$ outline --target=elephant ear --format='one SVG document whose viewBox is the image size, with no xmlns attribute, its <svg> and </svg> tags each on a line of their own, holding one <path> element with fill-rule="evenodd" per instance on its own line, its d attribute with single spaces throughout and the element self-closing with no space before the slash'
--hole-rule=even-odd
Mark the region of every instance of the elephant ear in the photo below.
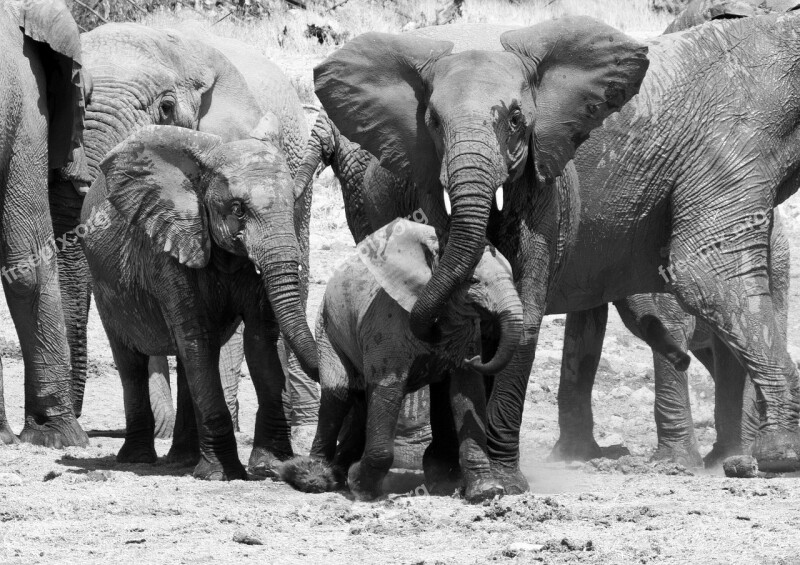
<svg viewBox="0 0 800 565">
<path fill-rule="evenodd" d="M 25 43 L 36 54 L 44 69 L 47 90 L 46 95 L 49 115 L 48 134 L 48 146 L 49 168 L 56 169 L 65 166 L 70 162 L 73 150 L 81 146 L 85 110 L 81 66 L 81 46 L 78 28 L 67 6 L 60 0 L 4 0 L 0 5 L 21 29 L 25 37 Z"/>
<path fill-rule="evenodd" d="M 600 126 L 605 118 L 619 109 L 637 93 L 648 67 L 647 47 L 600 21 L 587 17 L 565 17 L 518 30 L 505 32 L 501 37 L 501 43 L 506 50 L 516 53 L 532 64 L 532 82 L 536 98 L 534 133 L 534 158 L 539 175 L 549 180 L 559 176 L 582 142 L 586 140 L 591 130 Z"/>
<path fill-rule="evenodd" d="M 439 251 L 439 244 L 435 229 L 430 226 L 403 219 L 397 219 L 378 230 L 360 242 L 357 247 L 358 256 L 385 291 L 407 312 L 411 312 L 418 297 L 429 280 L 438 263 Z"/>
<path fill-rule="evenodd" d="M 172 126 L 148 126 L 128 138 L 113 149 L 99 165 L 105 177 L 109 201 L 127 222 L 142 229 L 160 249 L 176 258 L 179 262 L 193 268 L 201 268 L 207 264 L 210 256 L 210 239 L 205 208 L 202 202 L 202 189 L 213 162 L 215 150 L 223 143 L 218 136 Z"/>
<path fill-rule="evenodd" d="M 316 93 L 331 120 L 344 135 L 377 157 L 381 165 L 402 178 L 412 177 L 419 186 L 426 186 L 432 175 L 437 178 L 439 167 L 434 145 L 425 123 L 425 113 L 427 101 L 426 75 L 435 61 L 451 52 L 453 43 L 424 38 L 371 32 L 362 35 L 351 41 L 330 56 L 314 70 Z"/>
<path fill-rule="evenodd" d="M 258 125 L 263 113 L 254 95 L 249 88 L 245 79 L 228 58 L 216 49 L 199 41 L 187 39 L 189 47 L 212 73 L 209 82 L 211 86 L 202 95 L 197 130 L 217 135 L 225 142 L 248 138 L 251 131 Z M 172 31 L 168 33 L 179 33 Z"/>
</svg>

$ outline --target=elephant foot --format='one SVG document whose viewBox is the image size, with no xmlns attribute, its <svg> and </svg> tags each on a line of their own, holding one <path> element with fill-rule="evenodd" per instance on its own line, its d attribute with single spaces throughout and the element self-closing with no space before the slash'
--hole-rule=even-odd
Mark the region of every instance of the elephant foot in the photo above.
<svg viewBox="0 0 800 565">
<path fill-rule="evenodd" d="M 279 478 L 282 462 L 294 457 L 291 452 L 281 453 L 275 453 L 264 447 L 256 447 L 254 446 L 249 457 L 247 469 L 249 473 L 259 478 Z"/>
<path fill-rule="evenodd" d="M 744 452 L 742 448 L 738 445 L 734 446 L 721 444 L 715 442 L 711 450 L 703 459 L 703 465 L 708 469 L 720 467 L 726 458 L 733 456 L 742 455 Z"/>
<path fill-rule="evenodd" d="M 151 438 L 149 441 L 139 441 L 126 439 L 123 445 L 117 455 L 116 459 L 118 463 L 135 464 L 143 463 L 148 464 L 155 464 L 158 458 Z"/>
<path fill-rule="evenodd" d="M 506 495 L 515 495 L 522 494 L 530 490 L 529 482 L 519 468 L 518 462 L 511 464 L 492 461 L 492 476 L 502 484 Z"/>
<path fill-rule="evenodd" d="M 431 495 L 438 495 L 449 496 L 456 490 L 461 488 L 463 480 L 457 454 L 450 456 L 439 454 L 434 450 L 430 444 L 424 453 L 422 461 L 425 479 L 425 484 L 428 490 Z"/>
<path fill-rule="evenodd" d="M 781 430 L 762 432 L 758 434 L 754 442 L 752 455 L 756 458 L 760 471 L 780 473 L 800 471 L 800 431 L 795 429 L 791 431 Z"/>
<path fill-rule="evenodd" d="M 224 462 L 215 457 L 210 457 L 202 453 L 199 463 L 196 466 L 193 472 L 193 477 L 200 480 L 217 481 L 247 480 L 247 473 L 244 467 L 236 456 L 228 458 Z"/>
<path fill-rule="evenodd" d="M 25 424 L 19 438 L 20 442 L 60 449 L 70 446 L 85 447 L 89 445 L 89 438 L 78 422 L 74 415 L 70 414 L 66 416 L 48 418 L 43 420 L 30 416 L 26 416 Z"/>
<path fill-rule="evenodd" d="M 10 445 L 19 443 L 19 439 L 17 437 L 13 432 L 7 422 L 3 422 L 0 426 L 0 444 Z"/>
<path fill-rule="evenodd" d="M 561 436 L 550 453 L 547 459 L 549 461 L 562 461 L 568 463 L 574 461 L 586 461 L 604 456 L 602 450 L 592 436 L 587 439 L 569 439 Z"/>
<path fill-rule="evenodd" d="M 377 469 L 366 463 L 360 461 L 351 465 L 348 474 L 347 483 L 351 492 L 358 501 L 368 501 L 373 500 L 381 496 L 383 480 L 389 471 Z"/>
<path fill-rule="evenodd" d="M 183 466 L 193 466 L 199 463 L 201 456 L 198 442 L 195 437 L 194 440 L 184 441 L 174 441 L 166 457 L 167 463 Z"/>
<path fill-rule="evenodd" d="M 681 465 L 688 468 L 703 467 L 704 462 L 699 452 L 695 446 L 688 448 L 682 445 L 668 444 L 660 444 L 649 460 L 651 461 L 666 461 Z"/>
<path fill-rule="evenodd" d="M 464 492 L 464 497 L 467 502 L 472 503 L 479 503 L 487 500 L 491 500 L 498 496 L 502 496 L 506 493 L 503 483 L 496 478 L 483 476 L 479 477 L 470 477 L 468 472 L 465 478 L 466 486 Z"/>
</svg>

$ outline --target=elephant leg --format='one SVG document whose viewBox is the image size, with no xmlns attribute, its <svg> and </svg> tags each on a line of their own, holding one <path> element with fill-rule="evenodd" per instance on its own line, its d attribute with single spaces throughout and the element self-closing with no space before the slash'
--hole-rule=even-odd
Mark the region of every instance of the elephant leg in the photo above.
<svg viewBox="0 0 800 565">
<path fill-rule="evenodd" d="M 0 360 L 0 444 L 15 444 L 19 441 L 17 437 L 11 429 L 7 420 L 4 401 L 3 378 L 2 360 Z"/>
<path fill-rule="evenodd" d="M 366 441 L 367 411 L 367 404 L 365 390 L 351 390 L 350 395 L 352 408 L 346 416 L 338 440 L 338 444 L 333 462 L 333 466 L 338 469 L 348 470 L 350 466 L 361 458 L 364 452 Z"/>
<path fill-rule="evenodd" d="M 278 463 L 293 456 L 292 446 L 290 441 L 289 408 L 284 401 L 285 380 L 278 353 L 277 344 L 279 337 L 277 324 L 260 318 L 246 319 L 243 338 L 245 356 L 258 399 L 258 406 L 253 446 L 248 464 L 248 470 L 255 475 L 266 477 L 276 477 Z"/>
<path fill-rule="evenodd" d="M 242 377 L 241 366 L 244 360 L 243 341 L 243 324 L 239 323 L 235 331 L 221 349 L 219 370 L 226 403 L 231 414 L 235 432 L 240 431 L 239 420 L 239 412 L 238 389 Z"/>
<path fill-rule="evenodd" d="M 550 455 L 550 459 L 558 461 L 588 460 L 603 455 L 593 436 L 593 416 L 591 402 L 591 395 L 597 369 L 601 355 L 607 321 L 608 304 L 590 310 L 568 313 L 566 322 L 558 398 L 560 435 Z"/>
<path fill-rule="evenodd" d="M 459 461 L 459 444 L 455 418 L 450 396 L 450 376 L 448 372 L 442 379 L 437 378 L 429 384 L 430 396 L 430 421 L 432 438 L 431 442 L 423 454 L 423 467 L 426 486 L 431 494 L 450 495 L 460 485 L 462 477 Z"/>
<path fill-rule="evenodd" d="M 190 338 L 178 335 L 179 358 L 183 367 L 196 418 L 200 451 L 200 460 L 192 473 L 195 478 L 207 480 L 227 480 L 246 479 L 247 475 L 238 457 L 238 452 L 231 417 L 224 399 L 218 370 L 219 364 L 219 346 L 213 343 L 207 338 Z M 181 384 L 179 378 L 179 401 Z"/>
<path fill-rule="evenodd" d="M 652 456 L 652 460 L 668 460 L 690 467 L 703 466 L 694 429 L 689 392 L 689 383 L 686 367 L 675 363 L 675 359 L 654 348 L 653 355 L 655 390 L 654 412 L 658 441 L 656 450 Z M 673 296 L 664 294 L 651 295 L 661 322 L 679 350 L 686 351 L 692 338 L 695 337 L 695 319 L 681 308 Z"/>
<path fill-rule="evenodd" d="M 742 453 L 749 453 L 752 451 L 753 443 L 760 427 L 761 421 L 759 412 L 757 395 L 753 382 L 745 374 L 744 381 L 744 387 L 741 411 L 742 416 L 741 423 L 741 447 Z"/>
<path fill-rule="evenodd" d="M 193 466 L 198 464 L 200 460 L 200 450 L 198 425 L 193 404 L 188 385 L 185 367 L 179 356 L 177 362 L 176 378 L 177 398 L 177 410 L 176 410 L 172 445 L 166 459 L 171 463 L 188 466 Z"/>
<path fill-rule="evenodd" d="M 47 199 L 46 150 L 40 159 L 31 159 L 27 149 L 11 157 L 6 179 L 4 196 L 5 206 L 0 207 L 0 255 L 2 259 L 0 267 L 7 304 L 17 332 L 25 365 L 25 423 L 19 437 L 20 441 L 49 447 L 86 446 L 90 441 L 79 425 L 74 413 L 69 355 L 56 260 L 52 242 L 52 226 Z M 24 138 L 22 131 L 16 142 L 22 148 L 26 143 L 35 148 L 36 141 Z"/>
<path fill-rule="evenodd" d="M 518 293 L 523 303 L 523 333 L 518 347 L 511 361 L 501 373 L 494 378 L 491 394 L 487 403 L 487 442 L 494 475 L 501 480 L 507 495 L 519 494 L 529 490 L 529 483 L 519 467 L 519 438 L 528 383 L 534 360 L 547 294 L 547 287 L 551 274 L 547 268 L 535 269 L 526 272 L 523 266 L 520 270 L 521 281 L 518 285 Z M 532 265 L 550 265 L 549 257 L 535 255 L 530 260 Z"/>
<path fill-rule="evenodd" d="M 711 372 L 715 382 L 715 419 L 716 439 L 712 449 L 704 459 L 705 466 L 709 468 L 715 467 L 721 464 L 725 458 L 742 453 L 742 415 L 744 388 L 747 377 L 746 372 L 737 359 L 719 338 L 715 334 L 712 338 L 711 353 L 713 361 L 713 368 Z"/>
<path fill-rule="evenodd" d="M 150 357 L 148 365 L 150 406 L 154 417 L 155 437 L 161 439 L 172 438 L 175 425 L 175 411 L 173 407 L 169 376 L 169 370 L 167 358 L 163 356 Z"/>
<path fill-rule="evenodd" d="M 742 265 L 737 272 L 746 273 L 737 278 L 726 279 L 709 277 L 708 272 L 720 272 L 721 268 L 712 269 L 706 264 L 698 265 L 699 259 L 690 265 L 690 272 L 685 276 L 683 268 L 673 284 L 676 294 L 685 309 L 707 323 L 715 334 L 725 343 L 753 380 L 759 400 L 762 424 L 753 444 L 753 455 L 758 461 L 759 467 L 766 471 L 784 471 L 788 469 L 800 469 L 800 431 L 798 427 L 797 369 L 786 350 L 786 342 L 770 292 L 763 255 L 758 252 L 769 248 L 764 241 L 765 246 L 751 245 L 748 251 L 738 251 Z M 676 253 L 678 257 L 696 257 L 685 251 Z"/>
<path fill-rule="evenodd" d="M 277 347 L 286 380 L 286 393 L 288 405 L 292 408 L 290 422 L 292 426 L 292 439 L 302 439 L 297 435 L 315 430 L 317 423 L 317 415 L 320 403 L 320 394 L 319 385 L 310 379 L 300 367 L 300 363 L 285 338 L 282 335 Z"/>
<path fill-rule="evenodd" d="M 398 423 L 395 439 L 395 459 L 394 464 L 395 468 L 414 469 L 421 469 L 422 460 L 425 450 L 432 440 L 429 417 L 430 409 L 430 391 L 427 385 L 420 389 L 405 396 Z"/>
<path fill-rule="evenodd" d="M 318 324 L 317 331 L 317 341 L 319 357 L 320 377 L 320 382 L 322 386 L 322 398 L 319 409 L 319 418 L 309 455 L 313 458 L 320 459 L 332 464 L 336 455 L 337 449 L 337 439 L 342 431 L 345 419 L 353 406 L 354 400 L 351 385 L 355 380 L 354 368 L 339 351 L 335 349 L 331 343 L 323 324 Z M 348 467 L 340 468 L 342 474 L 346 472 Z M 361 452 L 354 459 L 360 458 Z"/>
<path fill-rule="evenodd" d="M 157 459 L 154 443 L 154 420 L 149 401 L 148 372 L 148 356 L 129 348 L 122 340 L 110 335 L 109 341 L 122 384 L 125 410 L 126 428 L 125 441 L 117 455 L 117 461 L 121 463 L 155 463 Z"/>
<path fill-rule="evenodd" d="M 351 466 L 348 473 L 348 485 L 351 491 L 358 500 L 370 500 L 380 496 L 384 479 L 391 468 L 394 456 L 394 439 L 398 418 L 404 395 L 404 379 L 395 373 L 383 374 L 378 379 L 367 374 L 367 382 L 383 381 L 378 384 L 368 385 L 367 402 L 366 442 L 362 459 Z"/>
<path fill-rule="evenodd" d="M 70 180 L 60 180 L 49 184 L 49 205 L 58 250 L 57 259 L 59 275 L 59 281 L 71 362 L 73 406 L 76 417 L 81 417 L 87 374 L 87 334 L 88 320 L 91 298 L 91 279 L 87 262 L 75 230 L 80 223 L 81 210 L 84 198 L 77 191 Z"/>
<path fill-rule="evenodd" d="M 502 483 L 493 476 L 489 459 L 486 435 L 486 401 L 484 376 L 472 370 L 457 370 L 450 380 L 450 398 L 459 444 L 459 463 L 464 477 L 465 489 L 465 499 L 472 503 L 490 499 L 503 494 L 504 490 Z"/>
</svg>

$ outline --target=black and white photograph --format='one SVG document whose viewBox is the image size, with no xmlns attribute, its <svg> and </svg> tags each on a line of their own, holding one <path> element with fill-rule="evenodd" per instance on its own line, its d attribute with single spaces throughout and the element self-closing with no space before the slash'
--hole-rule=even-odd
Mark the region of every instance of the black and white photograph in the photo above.
<svg viewBox="0 0 800 565">
<path fill-rule="evenodd" d="M 0 366 L 0 564 L 486 564 L 800 564 L 800 280 L 800 161 L 800 0 L 0 0 Z"/>
</svg>

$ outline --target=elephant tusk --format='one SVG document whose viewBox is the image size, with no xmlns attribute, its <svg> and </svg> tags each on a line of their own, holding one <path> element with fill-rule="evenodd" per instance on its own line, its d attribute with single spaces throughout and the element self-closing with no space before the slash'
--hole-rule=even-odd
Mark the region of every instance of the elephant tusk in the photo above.
<svg viewBox="0 0 800 565">
<path fill-rule="evenodd" d="M 504 189 L 502 184 L 497 189 L 495 194 L 495 198 L 496 204 L 498 211 L 502 211 L 504 203 Z"/>
<path fill-rule="evenodd" d="M 259 269 L 257 265 L 254 265 L 255 269 L 255 272 L 259 275 L 263 274 L 262 273 L 260 269 Z"/>
<path fill-rule="evenodd" d="M 443 190 L 443 195 L 444 203 L 447 215 L 451 217 L 451 204 L 449 196 L 446 190 Z"/>
</svg>

